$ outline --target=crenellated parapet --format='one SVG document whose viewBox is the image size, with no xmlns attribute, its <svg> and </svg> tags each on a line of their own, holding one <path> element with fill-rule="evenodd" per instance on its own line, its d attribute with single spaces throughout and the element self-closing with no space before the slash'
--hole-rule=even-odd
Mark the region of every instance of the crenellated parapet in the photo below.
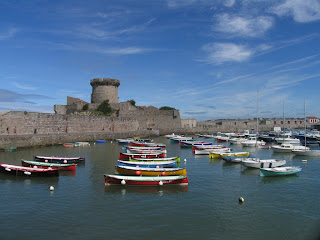
<svg viewBox="0 0 320 240">
<path fill-rule="evenodd" d="M 109 103 L 119 103 L 118 90 L 119 84 L 120 86 L 120 82 L 118 79 L 104 78 L 93 78 L 90 83 L 92 87 L 91 102 L 92 103 L 101 103 L 106 100 L 109 100 Z"/>
</svg>

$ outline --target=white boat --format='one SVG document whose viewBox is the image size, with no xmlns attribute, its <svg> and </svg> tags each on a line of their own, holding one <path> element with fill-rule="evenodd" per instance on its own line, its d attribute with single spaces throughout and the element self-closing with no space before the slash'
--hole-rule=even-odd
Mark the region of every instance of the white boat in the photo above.
<svg viewBox="0 0 320 240">
<path fill-rule="evenodd" d="M 289 153 L 293 151 L 294 150 L 307 150 L 305 149 L 309 150 L 309 148 L 304 146 L 298 146 L 291 144 L 285 143 L 280 144 L 282 145 L 273 145 L 272 148 L 274 152 L 284 152 L 282 153 L 286 152 Z"/>
<path fill-rule="evenodd" d="M 248 137 L 250 138 L 246 140 L 241 142 L 242 145 L 246 147 L 254 146 L 258 146 L 260 144 L 265 144 L 265 142 L 261 140 L 258 140 L 256 136 L 250 136 L 252 137 Z"/>
<path fill-rule="evenodd" d="M 266 168 L 261 168 L 260 171 L 260 176 L 281 176 L 292 175 L 297 173 L 301 171 L 301 169 L 300 167 L 290 166 L 286 166 L 288 167 L 284 167 Z"/>
<path fill-rule="evenodd" d="M 195 149 L 194 152 L 195 155 L 208 155 L 212 152 L 231 152 L 231 148 L 209 148 L 205 149 Z"/>
<path fill-rule="evenodd" d="M 75 142 L 76 145 L 81 146 L 90 146 L 90 143 L 88 142 Z"/>
<path fill-rule="evenodd" d="M 293 153 L 300 156 L 309 156 L 320 157 L 320 150 L 312 150 L 308 149 L 310 150 L 292 150 Z"/>
<path fill-rule="evenodd" d="M 132 138 L 128 138 L 124 139 L 115 139 L 117 140 L 119 144 L 123 144 L 130 143 L 136 141 Z"/>
<path fill-rule="evenodd" d="M 215 144 L 217 145 L 196 145 L 192 147 L 195 149 L 200 149 L 198 150 L 205 149 L 216 149 L 225 148 L 225 145 L 219 144 Z"/>
<path fill-rule="evenodd" d="M 286 162 L 286 160 L 270 159 L 263 160 L 257 159 L 245 159 L 241 162 L 243 166 L 254 168 L 267 168 L 278 167 L 284 165 Z"/>
<path fill-rule="evenodd" d="M 241 144 L 242 142 L 248 140 L 246 138 L 240 137 L 236 137 L 238 138 L 233 138 L 229 139 L 229 143 L 232 144 Z"/>
<path fill-rule="evenodd" d="M 300 139 L 296 138 L 291 138 L 291 136 L 289 135 L 283 135 L 283 137 L 275 138 L 275 141 L 278 143 L 283 144 L 281 143 L 294 144 L 299 145 L 300 143 Z"/>
</svg>

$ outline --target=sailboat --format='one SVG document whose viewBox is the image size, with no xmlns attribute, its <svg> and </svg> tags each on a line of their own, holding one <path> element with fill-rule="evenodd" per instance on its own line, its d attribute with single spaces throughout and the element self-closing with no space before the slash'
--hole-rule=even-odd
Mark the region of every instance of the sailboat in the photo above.
<svg viewBox="0 0 320 240">
<path fill-rule="evenodd" d="M 320 150 L 313 150 L 305 148 L 306 149 L 298 150 L 293 150 L 292 152 L 297 155 L 304 156 L 320 157 Z M 305 129 L 305 134 L 304 132 L 305 137 L 305 141 L 304 142 L 306 148 L 306 105 L 304 102 L 304 113 Z"/>
</svg>

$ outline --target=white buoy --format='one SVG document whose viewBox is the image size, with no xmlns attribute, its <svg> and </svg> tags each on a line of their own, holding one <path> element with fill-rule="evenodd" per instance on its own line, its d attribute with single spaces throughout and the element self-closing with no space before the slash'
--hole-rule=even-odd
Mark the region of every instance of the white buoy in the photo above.
<svg viewBox="0 0 320 240">
<path fill-rule="evenodd" d="M 111 142 L 112 144 L 112 141 Z"/>
<path fill-rule="evenodd" d="M 306 158 L 305 160 L 302 160 L 302 162 L 307 162 Z"/>
<path fill-rule="evenodd" d="M 239 198 L 239 203 L 243 203 L 244 202 L 244 198 L 242 197 Z"/>
<path fill-rule="evenodd" d="M 188 159 L 184 159 L 184 162 L 188 161 L 186 160 Z"/>
<path fill-rule="evenodd" d="M 52 191 L 54 191 L 54 187 L 52 186 L 50 186 L 49 190 Z"/>
<path fill-rule="evenodd" d="M 122 186 L 123 185 L 127 184 L 126 183 L 124 179 L 121 181 Z"/>
<path fill-rule="evenodd" d="M 163 182 L 161 181 L 159 181 L 159 185 L 162 186 L 163 184 Z"/>
</svg>

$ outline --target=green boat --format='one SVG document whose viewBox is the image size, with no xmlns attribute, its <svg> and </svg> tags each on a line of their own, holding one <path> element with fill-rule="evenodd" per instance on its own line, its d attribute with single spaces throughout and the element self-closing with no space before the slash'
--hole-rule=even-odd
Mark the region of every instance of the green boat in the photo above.
<svg viewBox="0 0 320 240">
<path fill-rule="evenodd" d="M 300 167 L 288 166 L 287 167 L 283 167 L 267 168 L 261 168 L 260 171 L 260 176 L 281 176 L 292 175 L 297 173 L 301 171 L 301 169 Z"/>
<path fill-rule="evenodd" d="M 76 169 L 76 164 L 58 163 L 41 162 L 37 161 L 25 160 L 20 160 L 22 161 L 22 165 L 26 167 L 32 167 L 47 168 L 51 168 L 56 170 L 60 170 L 75 171 Z"/>
<path fill-rule="evenodd" d="M 180 157 L 168 157 L 164 158 L 130 158 L 129 161 L 147 161 L 145 162 L 149 161 L 147 162 L 153 161 L 151 162 L 158 161 L 175 161 L 179 163 L 180 161 Z"/>
</svg>

